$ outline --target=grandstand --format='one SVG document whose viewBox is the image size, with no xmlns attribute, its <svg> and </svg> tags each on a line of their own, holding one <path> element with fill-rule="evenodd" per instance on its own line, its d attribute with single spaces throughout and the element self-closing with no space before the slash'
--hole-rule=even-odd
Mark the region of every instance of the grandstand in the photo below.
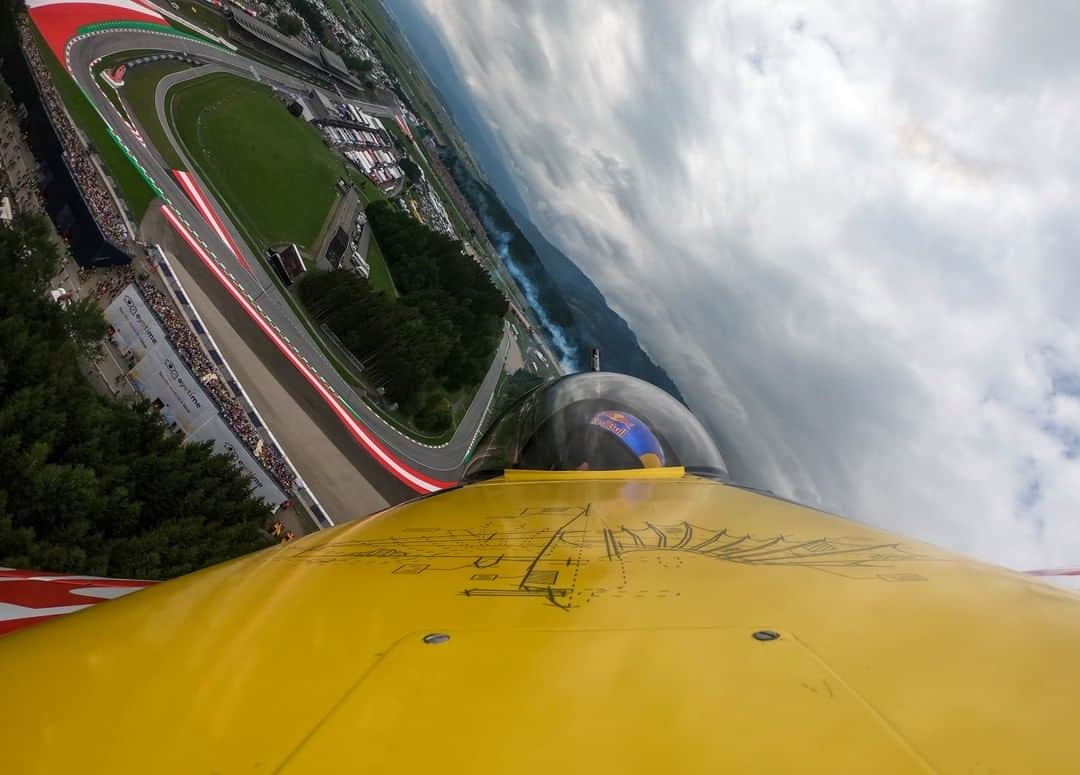
<svg viewBox="0 0 1080 775">
<path fill-rule="evenodd" d="M 211 442 L 216 452 L 229 454 L 248 474 L 255 494 L 275 509 L 288 498 L 284 490 L 293 487 L 292 474 L 260 438 L 254 425 L 202 349 L 195 335 L 169 307 L 164 294 L 143 280 L 124 285 L 103 312 L 109 327 L 107 341 L 125 363 L 125 378 L 135 392 L 152 403 L 169 427 L 183 434 L 192 443 Z M 115 279 L 130 279 L 123 275 L 119 278 L 108 278 L 103 284 L 108 291 Z"/>
<path fill-rule="evenodd" d="M 333 78 L 351 87 L 359 87 L 360 83 L 350 72 L 340 56 L 318 43 L 312 47 L 295 38 L 284 35 L 272 26 L 247 13 L 236 13 L 230 9 L 225 13 L 230 22 L 230 34 L 235 32 L 271 47 L 275 50 L 288 56 L 292 62 L 308 67 L 327 77 Z"/>
<path fill-rule="evenodd" d="M 79 265 L 85 267 L 103 267 L 130 263 L 131 235 L 127 214 L 103 172 L 100 160 L 90 147 L 84 132 L 73 123 L 52 81 L 41 53 L 34 41 L 27 21 L 21 18 L 17 26 L 23 57 L 10 57 L 5 64 L 5 72 L 17 99 L 26 109 L 24 130 L 33 153 L 38 162 L 45 210 L 66 242 L 72 256 Z"/>
<path fill-rule="evenodd" d="M 350 79 L 352 76 L 344 60 L 336 53 L 319 43 L 316 50 L 323 64 L 328 70 L 342 78 Z"/>
<path fill-rule="evenodd" d="M 388 134 L 379 119 L 361 110 L 354 105 L 343 101 L 335 100 L 321 92 L 314 92 L 312 108 L 316 118 L 314 123 L 355 128 L 372 132 L 381 138 L 386 144 L 390 143 Z"/>
</svg>

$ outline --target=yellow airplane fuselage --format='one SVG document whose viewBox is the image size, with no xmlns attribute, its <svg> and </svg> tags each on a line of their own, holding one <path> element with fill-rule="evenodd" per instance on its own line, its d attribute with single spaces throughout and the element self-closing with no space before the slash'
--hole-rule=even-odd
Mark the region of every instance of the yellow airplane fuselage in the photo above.
<svg viewBox="0 0 1080 775">
<path fill-rule="evenodd" d="M 1080 744 L 1070 711 L 1080 695 L 1080 597 L 1036 581 L 823 513 L 664 468 L 641 475 L 516 473 L 396 507 L 382 514 L 218 566 L 0 639 L 0 760 L 5 772 L 919 772 L 1066 772 L 1080 763 Z"/>
</svg>

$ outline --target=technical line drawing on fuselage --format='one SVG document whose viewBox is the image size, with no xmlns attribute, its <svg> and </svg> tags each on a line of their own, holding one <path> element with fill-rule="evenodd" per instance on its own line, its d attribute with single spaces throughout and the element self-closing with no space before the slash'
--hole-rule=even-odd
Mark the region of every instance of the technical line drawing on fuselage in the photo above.
<svg viewBox="0 0 1080 775">
<path fill-rule="evenodd" d="M 484 520 L 477 531 L 414 526 L 390 537 L 364 540 L 346 539 L 284 555 L 281 560 L 321 563 L 376 563 L 384 565 L 391 576 L 413 576 L 432 573 L 457 573 L 463 578 L 459 593 L 469 597 L 541 598 L 561 608 L 572 608 L 598 596 L 594 588 L 587 589 L 578 581 L 590 567 L 600 563 L 619 564 L 623 581 L 613 589 L 602 588 L 600 592 L 635 594 L 632 565 L 626 560 L 650 554 L 661 561 L 680 563 L 685 558 L 702 558 L 752 566 L 799 567 L 851 578 L 885 581 L 926 581 L 924 576 L 906 566 L 938 559 L 913 552 L 899 542 L 881 543 L 850 537 L 820 537 L 804 539 L 781 535 L 757 537 L 749 533 L 732 533 L 726 528 L 714 529 L 684 521 L 668 525 L 650 522 L 634 525 L 606 521 L 593 503 L 563 507 L 525 508 L 517 515 L 493 515 Z M 678 596 L 677 588 L 653 592 Z"/>
</svg>

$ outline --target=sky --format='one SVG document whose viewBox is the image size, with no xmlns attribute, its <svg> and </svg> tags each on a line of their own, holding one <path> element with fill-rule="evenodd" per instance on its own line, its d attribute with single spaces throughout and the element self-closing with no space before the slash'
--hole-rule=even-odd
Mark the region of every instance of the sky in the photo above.
<svg viewBox="0 0 1080 775">
<path fill-rule="evenodd" d="M 1080 4 L 1045 2 L 1037 14 L 1014 2 L 931 3 L 706 1 L 400 0 L 420 10 L 443 45 L 534 223 L 591 278 L 679 386 L 698 418 L 733 442 L 760 482 L 788 497 L 1017 569 L 1080 564 L 1080 153 L 1080 46 Z"/>
</svg>

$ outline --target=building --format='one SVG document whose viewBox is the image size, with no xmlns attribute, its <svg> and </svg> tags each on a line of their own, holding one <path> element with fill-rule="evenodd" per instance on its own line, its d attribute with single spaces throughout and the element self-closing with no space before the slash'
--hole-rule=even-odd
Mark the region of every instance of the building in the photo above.
<svg viewBox="0 0 1080 775">
<path fill-rule="evenodd" d="M 297 244 L 290 244 L 283 248 L 276 250 L 271 249 L 266 252 L 269 262 L 284 284 L 290 287 L 298 276 L 308 269 Z"/>
<path fill-rule="evenodd" d="M 277 53 L 285 55 L 291 63 L 300 65 L 328 78 L 337 80 L 351 87 L 360 87 L 360 83 L 350 72 L 342 58 L 318 42 L 313 48 L 296 38 L 284 35 L 274 27 L 249 14 L 230 10 L 226 14 L 230 22 L 230 35 L 235 33 L 274 49 Z"/>
</svg>

